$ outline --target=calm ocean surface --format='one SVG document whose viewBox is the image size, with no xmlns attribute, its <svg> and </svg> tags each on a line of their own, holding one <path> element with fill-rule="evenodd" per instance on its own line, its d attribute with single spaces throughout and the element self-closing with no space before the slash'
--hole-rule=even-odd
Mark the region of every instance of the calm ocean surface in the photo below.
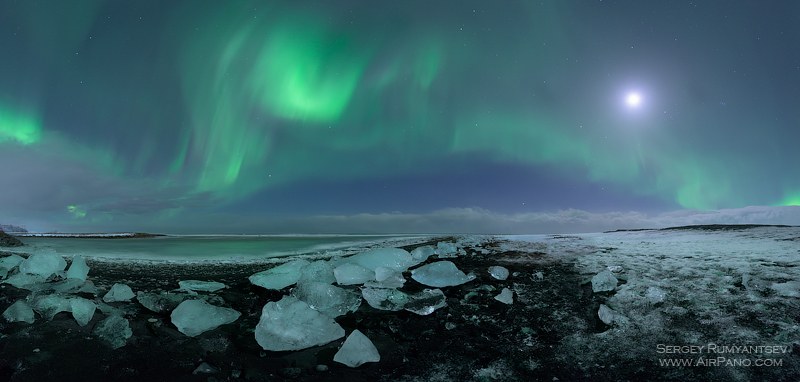
<svg viewBox="0 0 800 382">
<path fill-rule="evenodd" d="M 122 239 L 25 237 L 21 239 L 27 246 L 11 249 L 16 252 L 39 253 L 54 252 L 63 256 L 81 255 L 94 258 L 107 258 L 133 260 L 253 260 L 295 255 L 322 253 L 357 248 L 362 248 L 378 243 L 389 245 L 412 241 L 423 236 L 405 236 L 337 235 L 331 236 L 311 235 L 240 236 L 169 236 L 149 238 L 130 238 Z"/>
</svg>

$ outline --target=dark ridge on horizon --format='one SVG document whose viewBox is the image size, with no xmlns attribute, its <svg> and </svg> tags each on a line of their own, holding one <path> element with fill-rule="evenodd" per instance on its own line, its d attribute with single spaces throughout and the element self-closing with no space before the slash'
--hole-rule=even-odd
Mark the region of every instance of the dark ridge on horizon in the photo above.
<svg viewBox="0 0 800 382">
<path fill-rule="evenodd" d="M 634 232 L 645 231 L 656 230 L 658 229 L 648 228 L 638 228 L 634 229 L 619 229 L 607 231 L 603 231 L 602 233 L 607 233 L 626 232 Z"/>
<path fill-rule="evenodd" d="M 700 225 L 693 225 L 677 226 L 657 229 L 653 228 L 618 229 L 602 232 L 605 233 L 628 232 L 651 231 L 661 231 L 684 230 L 718 231 L 743 230 L 764 227 L 786 228 L 791 227 L 799 227 L 792 225 L 783 225 L 761 224 L 702 224 Z"/>
<path fill-rule="evenodd" d="M 765 227 L 783 228 L 794 227 L 798 226 L 784 225 L 756 224 L 706 224 L 704 225 L 692 225 L 662 228 L 661 231 L 676 230 L 692 230 L 715 231 L 742 230 Z"/>
</svg>

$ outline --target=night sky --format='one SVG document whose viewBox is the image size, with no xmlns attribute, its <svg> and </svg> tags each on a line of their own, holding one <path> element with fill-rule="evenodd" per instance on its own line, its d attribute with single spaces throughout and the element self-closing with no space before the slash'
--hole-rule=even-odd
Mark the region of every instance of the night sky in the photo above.
<svg viewBox="0 0 800 382">
<path fill-rule="evenodd" d="M 0 9 L 0 224 L 21 224 L 32 230 L 200 232 L 531 232 L 586 231 L 688 223 L 745 222 L 800 224 L 800 185 L 800 1 L 170 1 L 0 1 Z"/>
</svg>

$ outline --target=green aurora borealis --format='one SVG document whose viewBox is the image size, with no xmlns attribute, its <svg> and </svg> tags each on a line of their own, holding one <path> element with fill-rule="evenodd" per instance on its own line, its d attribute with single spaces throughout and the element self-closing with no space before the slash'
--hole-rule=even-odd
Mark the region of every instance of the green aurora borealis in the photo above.
<svg viewBox="0 0 800 382">
<path fill-rule="evenodd" d="M 215 214 L 273 214 L 272 207 L 310 205 L 317 206 L 297 214 L 414 211 L 439 208 L 473 207 L 509 213 L 566 208 L 627 211 L 645 208 L 648 212 L 800 205 L 799 149 L 800 135 L 800 51 L 800 29 L 790 15 L 800 14 L 800 7 L 792 1 L 774 2 L 767 11 L 754 2 L 685 4 L 653 2 L 366 2 L 192 1 L 92 2 L 23 1 L 0 4 L 0 159 L 15 175 L 0 182 L 7 195 L 21 201 L 0 211 L 7 218 L 37 224 L 48 221 L 75 229 L 163 221 L 179 222 L 203 211 Z M 392 178 L 421 182 L 420 189 L 437 191 L 410 195 L 377 186 L 364 191 L 353 184 L 393 182 Z M 453 176 L 500 180 L 498 187 L 449 187 Z M 644 101 L 640 108 L 627 108 L 622 100 L 629 90 L 641 91 Z M 395 203 L 383 211 L 361 201 L 373 197 Z M 326 202 L 326 187 L 347 195 Z M 275 194 L 304 196 L 275 200 Z M 310 201 L 308 187 L 320 189 Z"/>
</svg>

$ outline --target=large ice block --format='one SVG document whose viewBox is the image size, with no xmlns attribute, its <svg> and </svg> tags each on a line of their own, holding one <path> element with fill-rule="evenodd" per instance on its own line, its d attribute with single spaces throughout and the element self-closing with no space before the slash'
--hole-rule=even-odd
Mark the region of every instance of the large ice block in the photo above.
<svg viewBox="0 0 800 382">
<path fill-rule="evenodd" d="M 171 321 L 177 328 L 182 333 L 188 336 L 193 337 L 207 331 L 212 330 L 221 325 L 231 323 L 238 319 L 241 314 L 237 311 L 233 309 L 212 305 L 202 300 L 186 300 L 179 304 L 171 313 Z"/>
<path fill-rule="evenodd" d="M 356 329 L 349 335 L 340 349 L 334 356 L 333 361 L 341 363 L 350 367 L 357 367 L 368 362 L 380 362 L 380 357 L 379 352 L 372 342 L 363 333 Z"/>
<path fill-rule="evenodd" d="M 302 275 L 303 268 L 310 264 L 309 261 L 302 259 L 291 261 L 267 270 L 252 275 L 248 278 L 252 284 L 268 289 L 279 290 L 296 283 Z"/>
<path fill-rule="evenodd" d="M 263 349 L 273 351 L 280 351 L 299 350 L 315 346 L 322 345 L 343 337 L 345 333 L 341 326 L 331 318 L 313 309 L 306 303 L 291 296 L 286 296 L 277 302 L 269 302 L 263 307 L 261 316 L 255 330 L 255 339 Z"/>
<path fill-rule="evenodd" d="M 461 285 L 474 279 L 474 276 L 468 276 L 458 269 L 455 264 L 450 261 L 438 261 L 417 268 L 411 271 L 412 278 L 422 284 L 435 287 L 443 287 Z"/>
</svg>

